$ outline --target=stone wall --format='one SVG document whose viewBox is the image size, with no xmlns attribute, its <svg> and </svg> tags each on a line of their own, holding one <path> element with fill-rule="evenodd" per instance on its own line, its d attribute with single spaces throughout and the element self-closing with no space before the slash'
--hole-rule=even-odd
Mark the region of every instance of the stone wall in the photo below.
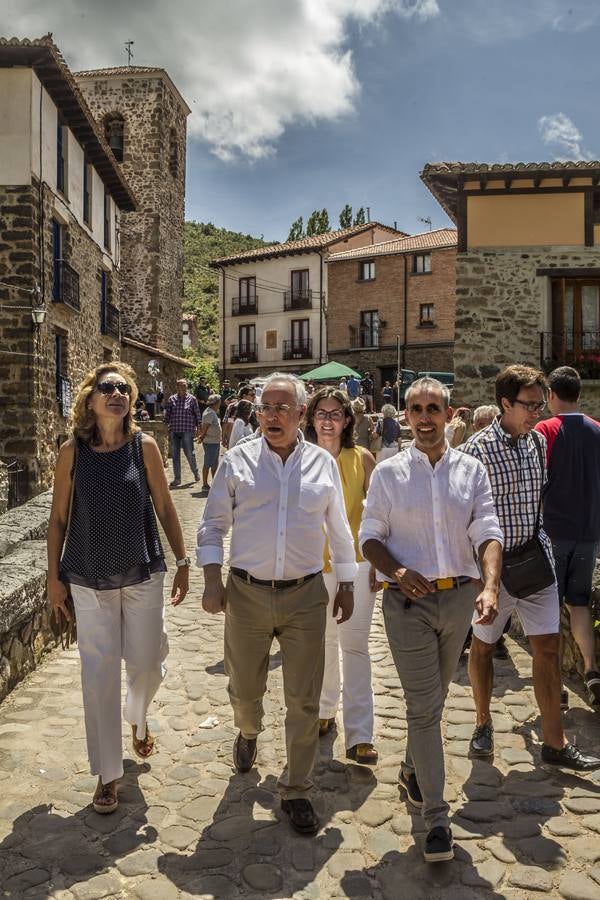
<svg viewBox="0 0 600 900">
<path fill-rule="evenodd" d="M 68 436 L 68 410 L 57 400 L 56 337 L 63 338 L 63 375 L 70 380 L 72 399 L 85 373 L 107 359 L 119 358 L 120 346 L 117 338 L 101 334 L 100 321 L 101 295 L 101 270 L 106 264 L 106 257 L 85 228 L 71 218 L 63 230 L 62 256 L 79 275 L 80 310 L 72 309 L 64 303 L 53 301 L 53 250 L 52 221 L 57 215 L 57 202 L 52 192 L 35 181 L 29 186 L 0 187 L 0 276 L 2 281 L 29 287 L 38 284 L 41 290 L 39 298 L 47 310 L 46 322 L 38 329 L 34 329 L 31 318 L 32 295 L 0 287 L 0 457 L 6 461 L 17 459 L 26 466 L 29 496 L 49 487 L 60 443 Z M 109 274 L 113 302 L 119 292 L 118 271 L 114 268 Z"/>
<path fill-rule="evenodd" d="M 183 292 L 183 238 L 186 150 L 186 112 L 168 84 L 158 72 L 143 77 L 128 75 L 126 71 L 105 77 L 78 76 L 78 83 L 93 113 L 101 123 L 107 114 L 120 113 L 124 120 L 124 148 L 122 169 L 137 198 L 139 210 L 121 215 L 122 304 L 124 332 L 135 339 L 178 355 L 182 350 L 181 303 Z"/>
<path fill-rule="evenodd" d="M 51 504 L 51 492 L 46 492 L 20 507 L 0 516 L 0 701 L 23 678 L 38 665 L 45 651 L 53 648 L 56 644 L 50 625 L 46 601 L 46 548 L 45 539 Z"/>
<path fill-rule="evenodd" d="M 540 367 L 540 332 L 551 330 L 549 315 L 549 278 L 535 274 L 538 268 L 575 268 L 600 267 L 600 248 L 569 248 L 473 249 L 457 255 L 456 310 L 456 332 L 454 356 L 455 382 L 454 398 L 458 403 L 474 406 L 494 402 L 494 378 L 507 365 L 519 363 Z M 600 418 L 600 382 L 584 382 L 582 405 L 585 411 Z"/>
</svg>

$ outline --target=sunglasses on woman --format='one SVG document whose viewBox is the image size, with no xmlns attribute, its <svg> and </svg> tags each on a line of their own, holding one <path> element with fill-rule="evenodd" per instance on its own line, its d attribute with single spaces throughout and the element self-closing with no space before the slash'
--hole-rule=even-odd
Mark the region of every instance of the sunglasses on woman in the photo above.
<svg viewBox="0 0 600 900">
<path fill-rule="evenodd" d="M 112 395 L 116 390 L 122 395 L 130 395 L 131 391 L 131 386 L 126 382 L 116 382 L 104 381 L 96 384 L 96 390 L 103 395 Z"/>
</svg>

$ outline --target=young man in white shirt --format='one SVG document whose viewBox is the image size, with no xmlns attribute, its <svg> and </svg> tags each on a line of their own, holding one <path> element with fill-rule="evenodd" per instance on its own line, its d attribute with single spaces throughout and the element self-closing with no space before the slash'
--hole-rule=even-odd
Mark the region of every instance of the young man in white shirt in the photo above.
<svg viewBox="0 0 600 900">
<path fill-rule="evenodd" d="M 454 674 L 475 607 L 479 622 L 493 622 L 497 612 L 502 545 L 502 534 L 495 511 L 489 481 L 484 465 L 449 447 L 443 429 L 452 417 L 448 389 L 434 378 L 416 380 L 406 392 L 406 416 L 415 440 L 409 449 L 377 465 L 371 480 L 359 536 L 360 552 L 371 562 L 384 582 L 383 609 L 387 636 L 406 699 L 408 731 L 406 755 L 400 778 L 411 804 L 421 809 L 428 831 L 424 852 L 426 862 L 450 860 L 453 856 L 448 804 L 444 800 L 444 762 L 441 732 L 441 719 L 448 685 Z M 477 553 L 484 583 L 480 581 L 473 551 Z"/>
<path fill-rule="evenodd" d="M 321 573 L 326 530 L 339 588 L 333 610 L 339 624 L 349 618 L 353 609 L 353 583 L 357 568 L 353 541 L 345 510 L 336 460 L 325 450 L 305 441 L 298 428 L 307 406 L 304 384 L 292 375 L 276 374 L 266 380 L 257 410 L 263 437 L 238 444 L 227 453 L 215 477 L 198 532 L 197 565 L 204 567 L 205 587 L 202 606 L 209 613 L 225 612 L 225 668 L 229 678 L 229 693 L 239 733 L 232 753 L 237 771 L 248 772 L 254 764 L 263 714 L 262 698 L 266 689 L 270 648 L 275 635 L 281 648 L 286 708 L 287 764 L 278 782 L 283 808 L 297 832 L 313 835 L 320 827 L 309 799 L 312 786 L 311 776 L 318 744 L 319 702 L 324 670 L 324 643 L 328 596 Z M 223 541 L 231 527 L 230 570 L 225 587 L 222 581 Z"/>
</svg>

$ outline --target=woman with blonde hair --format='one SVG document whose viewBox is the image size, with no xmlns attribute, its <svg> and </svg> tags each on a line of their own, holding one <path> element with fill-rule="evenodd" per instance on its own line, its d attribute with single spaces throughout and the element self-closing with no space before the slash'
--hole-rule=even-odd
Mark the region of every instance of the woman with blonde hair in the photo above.
<svg viewBox="0 0 600 900">
<path fill-rule="evenodd" d="M 368 645 L 375 599 L 373 577 L 369 563 L 363 559 L 358 549 L 358 533 L 364 501 L 375 462 L 370 452 L 363 447 L 355 446 L 353 406 L 346 393 L 334 388 L 322 388 L 310 398 L 305 418 L 305 439 L 325 449 L 336 458 L 343 490 L 345 509 L 354 539 L 358 571 L 354 587 L 354 610 L 350 619 L 339 626 L 333 615 L 333 608 L 337 587 L 326 543 L 323 575 L 329 598 L 325 640 L 325 669 L 320 701 L 320 734 L 324 735 L 333 727 L 340 697 L 340 646 L 342 653 L 343 684 L 342 703 L 347 757 L 359 763 L 374 765 L 379 757 L 373 746 L 374 714 L 370 658 Z"/>
<path fill-rule="evenodd" d="M 156 521 L 155 510 L 177 561 L 170 602 L 178 605 L 187 594 L 189 566 L 182 531 L 170 494 L 159 450 L 153 438 L 142 433 L 133 420 L 138 391 L 132 368 L 120 362 L 102 364 L 86 376 L 79 387 L 73 411 L 72 437 L 61 446 L 55 471 L 54 492 L 48 531 L 48 601 L 55 615 L 69 618 L 68 595 L 72 597 L 77 625 L 88 753 L 92 775 L 100 776 L 92 803 L 98 813 L 111 813 L 118 807 L 117 782 L 123 775 L 121 715 L 121 659 L 125 660 L 127 683 L 124 718 L 131 726 L 134 752 L 144 759 L 153 752 L 154 739 L 147 728 L 147 709 L 162 680 L 168 643 L 164 627 L 163 585 L 166 567 Z"/>
</svg>

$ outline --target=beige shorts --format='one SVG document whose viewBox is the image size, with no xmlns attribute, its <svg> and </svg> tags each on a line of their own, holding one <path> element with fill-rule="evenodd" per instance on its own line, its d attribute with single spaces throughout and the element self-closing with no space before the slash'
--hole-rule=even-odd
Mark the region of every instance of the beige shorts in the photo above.
<svg viewBox="0 0 600 900">
<path fill-rule="evenodd" d="M 509 617 L 516 611 L 522 624 L 525 635 L 535 635 L 558 634 L 560 623 L 560 612 L 557 587 L 556 582 L 547 588 L 524 599 L 517 598 L 508 593 L 504 586 L 500 585 L 498 615 L 492 624 L 486 625 L 478 625 L 474 623 L 479 616 L 478 612 L 474 613 L 472 626 L 474 635 L 480 640 L 489 644 L 495 644 L 502 634 L 505 625 Z"/>
</svg>

